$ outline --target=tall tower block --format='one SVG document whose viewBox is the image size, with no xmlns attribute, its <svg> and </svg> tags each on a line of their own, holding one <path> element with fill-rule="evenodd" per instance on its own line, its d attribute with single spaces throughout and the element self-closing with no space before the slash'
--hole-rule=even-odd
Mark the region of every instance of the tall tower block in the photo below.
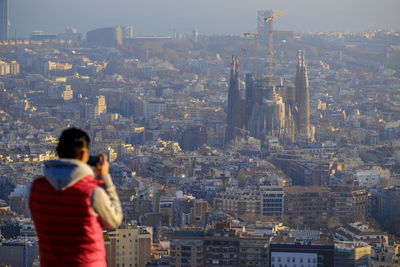
<svg viewBox="0 0 400 267">
<path fill-rule="evenodd" d="M 295 84 L 295 89 L 296 101 L 295 99 L 296 107 L 296 124 L 297 136 L 301 139 L 305 139 L 310 140 L 311 136 L 310 111 L 309 85 L 308 81 L 307 66 L 305 60 L 305 55 L 304 51 L 299 51 L 297 68 Z"/>
<path fill-rule="evenodd" d="M 261 10 L 257 11 L 257 30 L 258 34 L 262 35 L 264 37 L 260 38 L 264 40 L 268 34 L 269 28 L 269 23 L 271 22 L 266 23 L 265 20 L 265 18 L 270 16 L 271 15 L 270 10 Z"/>
<path fill-rule="evenodd" d="M 0 41 L 3 41 L 8 40 L 9 19 L 9 0 L 0 0 Z"/>
</svg>

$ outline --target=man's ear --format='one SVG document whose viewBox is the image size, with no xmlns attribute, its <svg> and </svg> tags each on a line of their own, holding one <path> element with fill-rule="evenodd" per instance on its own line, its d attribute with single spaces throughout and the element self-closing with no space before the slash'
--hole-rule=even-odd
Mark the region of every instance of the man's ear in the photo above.
<svg viewBox="0 0 400 267">
<path fill-rule="evenodd" d="M 89 157 L 89 152 L 88 148 L 83 148 L 80 153 L 78 159 L 78 160 L 82 161 L 86 163 L 88 161 Z"/>
</svg>

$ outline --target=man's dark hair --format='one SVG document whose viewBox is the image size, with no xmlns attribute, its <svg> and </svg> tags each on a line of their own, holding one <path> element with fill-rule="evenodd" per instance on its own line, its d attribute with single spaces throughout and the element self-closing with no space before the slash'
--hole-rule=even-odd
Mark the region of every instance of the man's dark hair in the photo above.
<svg viewBox="0 0 400 267">
<path fill-rule="evenodd" d="M 60 158 L 66 158 L 75 159 L 79 158 L 81 152 L 83 148 L 88 148 L 90 143 L 90 139 L 87 133 L 80 129 L 76 128 L 70 128 L 63 131 L 59 139 L 58 145 L 56 149 L 57 153 Z"/>
</svg>

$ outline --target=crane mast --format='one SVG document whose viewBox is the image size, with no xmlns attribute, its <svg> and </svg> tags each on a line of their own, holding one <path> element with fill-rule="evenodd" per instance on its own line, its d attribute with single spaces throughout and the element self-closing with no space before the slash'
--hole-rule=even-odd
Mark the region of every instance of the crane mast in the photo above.
<svg viewBox="0 0 400 267">
<path fill-rule="evenodd" d="M 273 47 L 273 20 L 281 16 L 287 12 L 285 11 L 283 11 L 279 13 L 274 15 L 273 12 L 272 8 L 270 11 L 270 16 L 265 18 L 264 19 L 266 23 L 269 22 L 270 22 L 269 33 L 269 53 L 268 51 L 269 59 L 269 69 L 268 80 L 269 86 L 273 86 L 274 81 L 273 78 L 273 54 L 274 56 Z"/>
</svg>

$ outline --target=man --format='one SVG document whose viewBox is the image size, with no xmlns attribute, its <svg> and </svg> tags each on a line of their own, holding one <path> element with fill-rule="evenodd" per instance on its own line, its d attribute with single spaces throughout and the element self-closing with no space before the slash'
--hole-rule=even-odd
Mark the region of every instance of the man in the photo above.
<svg viewBox="0 0 400 267">
<path fill-rule="evenodd" d="M 122 220 L 122 212 L 119 199 L 109 173 L 109 166 L 106 156 L 101 153 L 100 160 L 93 170 L 87 163 L 89 158 L 89 150 L 90 138 L 83 130 L 71 128 L 64 131 L 61 135 L 57 149 L 60 159 L 46 162 L 44 169 L 44 177 L 37 178 L 32 183 L 29 200 L 30 211 L 34 222 L 39 241 L 40 262 L 42 267 L 57 266 L 106 267 L 106 260 L 102 227 L 114 228 L 119 226 Z"/>
</svg>

